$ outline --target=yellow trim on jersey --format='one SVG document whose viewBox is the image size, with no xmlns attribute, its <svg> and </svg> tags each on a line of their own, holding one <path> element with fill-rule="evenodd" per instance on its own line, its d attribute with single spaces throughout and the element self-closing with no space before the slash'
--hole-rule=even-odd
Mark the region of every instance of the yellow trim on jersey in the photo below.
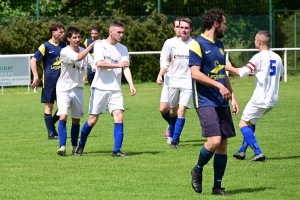
<svg viewBox="0 0 300 200">
<path fill-rule="evenodd" d="M 197 41 L 193 40 L 190 45 L 190 50 L 197 54 L 198 55 L 202 58 L 202 53 L 200 45 Z"/>
<path fill-rule="evenodd" d="M 213 43 L 215 43 L 215 40 L 212 39 L 208 37 L 203 34 L 201 34 L 201 36 L 210 41 Z"/>
<path fill-rule="evenodd" d="M 84 42 L 84 46 L 87 48 L 88 47 L 87 40 L 87 38 Z"/>
<path fill-rule="evenodd" d="M 42 54 L 44 57 L 46 49 L 43 43 L 39 48 L 39 50 Z"/>
<path fill-rule="evenodd" d="M 48 42 L 53 45 L 56 46 L 58 46 L 60 42 L 56 43 L 51 42 L 51 40 L 48 41 Z"/>
</svg>

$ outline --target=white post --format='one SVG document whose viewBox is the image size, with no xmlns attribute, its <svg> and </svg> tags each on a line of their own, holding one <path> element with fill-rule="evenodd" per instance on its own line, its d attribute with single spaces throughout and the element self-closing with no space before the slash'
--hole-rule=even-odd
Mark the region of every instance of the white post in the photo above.
<svg viewBox="0 0 300 200">
<path fill-rule="evenodd" d="M 285 50 L 284 53 L 284 82 L 287 82 L 287 50 Z"/>
<path fill-rule="evenodd" d="M 227 51 L 226 54 L 226 58 L 225 63 L 228 59 L 229 61 L 229 51 Z M 227 76 L 229 76 L 229 71 L 226 71 Z M 226 66 L 226 63 L 225 64 Z"/>
</svg>

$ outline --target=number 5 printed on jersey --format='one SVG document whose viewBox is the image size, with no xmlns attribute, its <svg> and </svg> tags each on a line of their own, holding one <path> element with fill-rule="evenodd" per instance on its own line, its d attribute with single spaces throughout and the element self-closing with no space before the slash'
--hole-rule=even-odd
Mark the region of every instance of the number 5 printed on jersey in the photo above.
<svg viewBox="0 0 300 200">
<path fill-rule="evenodd" d="M 276 60 L 270 60 L 270 76 L 275 76 L 276 74 L 276 68 L 275 63 L 276 65 Z"/>
</svg>

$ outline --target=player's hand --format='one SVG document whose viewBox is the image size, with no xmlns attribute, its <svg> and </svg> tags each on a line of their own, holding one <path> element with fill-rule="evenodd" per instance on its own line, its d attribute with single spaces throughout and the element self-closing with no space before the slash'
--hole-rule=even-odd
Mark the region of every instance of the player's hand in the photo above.
<svg viewBox="0 0 300 200">
<path fill-rule="evenodd" d="M 232 96 L 232 101 L 231 102 L 233 111 L 232 112 L 232 113 L 235 117 L 239 112 L 239 107 L 237 102 L 233 94 Z"/>
<path fill-rule="evenodd" d="M 227 101 L 231 99 L 231 93 L 225 86 L 220 89 L 219 90 L 220 94 L 222 95 L 223 99 Z"/>
<path fill-rule="evenodd" d="M 130 86 L 130 88 L 131 94 L 129 95 L 134 96 L 136 93 L 136 88 L 134 86 Z"/>
<path fill-rule="evenodd" d="M 119 69 L 120 68 L 124 68 L 129 67 L 129 62 L 127 61 L 120 61 L 118 64 Z"/>
<path fill-rule="evenodd" d="M 158 75 L 156 83 L 157 82 L 160 86 L 162 83 L 162 76 L 160 75 Z"/>
<path fill-rule="evenodd" d="M 39 85 L 39 78 L 35 78 L 34 76 L 34 79 L 31 85 L 32 88 L 34 89 L 38 87 Z"/>
</svg>

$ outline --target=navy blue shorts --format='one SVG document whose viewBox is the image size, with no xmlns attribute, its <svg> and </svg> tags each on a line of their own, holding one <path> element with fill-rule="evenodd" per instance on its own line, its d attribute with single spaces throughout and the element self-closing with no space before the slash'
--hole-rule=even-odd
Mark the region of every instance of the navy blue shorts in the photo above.
<svg viewBox="0 0 300 200">
<path fill-rule="evenodd" d="M 91 85 L 95 75 L 95 71 L 94 73 L 91 68 L 88 68 L 87 78 L 88 80 L 89 85 Z"/>
<path fill-rule="evenodd" d="M 41 103 L 50 103 L 54 104 L 54 103 L 56 100 L 56 88 L 44 88 L 42 89 L 41 98 Z"/>
<path fill-rule="evenodd" d="M 196 109 L 199 118 L 202 129 L 202 136 L 204 137 L 221 136 L 223 139 L 232 137 L 236 136 L 231 113 L 229 105 L 228 107 L 200 107 Z"/>
</svg>

